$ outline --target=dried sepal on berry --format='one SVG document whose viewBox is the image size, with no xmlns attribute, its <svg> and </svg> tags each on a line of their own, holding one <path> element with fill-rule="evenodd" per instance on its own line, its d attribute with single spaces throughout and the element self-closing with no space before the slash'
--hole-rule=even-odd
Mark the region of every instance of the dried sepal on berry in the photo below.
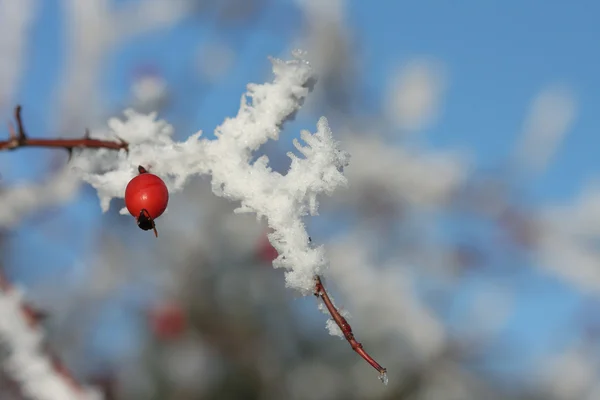
<svg viewBox="0 0 600 400">
<path fill-rule="evenodd" d="M 156 236 L 158 236 L 155 223 L 155 219 L 162 215 L 167 208 L 169 197 L 168 189 L 164 181 L 156 175 L 149 173 L 141 164 L 138 168 L 139 175 L 133 178 L 128 184 L 125 191 L 125 203 L 127 208 L 131 215 L 135 217 L 138 225 L 143 230 L 153 230 Z"/>
</svg>

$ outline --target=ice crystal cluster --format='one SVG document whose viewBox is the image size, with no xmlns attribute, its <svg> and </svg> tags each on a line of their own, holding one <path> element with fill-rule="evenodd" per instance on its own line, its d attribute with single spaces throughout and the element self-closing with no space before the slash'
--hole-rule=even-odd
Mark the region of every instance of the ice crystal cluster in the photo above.
<svg viewBox="0 0 600 400">
<path fill-rule="evenodd" d="M 189 178 L 195 175 L 210 175 L 213 192 L 217 195 L 240 203 L 237 213 L 255 213 L 258 218 L 265 218 L 272 231 L 269 238 L 279 254 L 273 265 L 287 269 L 286 284 L 306 295 L 314 291 L 314 275 L 322 272 L 326 265 L 323 248 L 310 246 L 302 217 L 317 214 L 319 195 L 332 193 L 338 186 L 347 184 L 342 171 L 350 156 L 338 148 L 325 118 L 319 119 L 315 133 L 301 131 L 301 141 L 293 140 L 298 152 L 288 152 L 292 164 L 285 176 L 270 169 L 268 157 L 262 156 L 253 162 L 253 153 L 269 140 L 278 140 L 282 125 L 299 110 L 315 81 L 314 71 L 298 51 L 291 61 L 272 60 L 274 79 L 270 83 L 248 85 L 247 93 L 242 96 L 239 111 L 235 117 L 226 119 L 215 131 L 216 140 L 203 139 L 200 132 L 191 135 L 187 140 L 180 142 L 172 140 L 173 128 L 165 121 L 157 120 L 155 114 L 145 115 L 127 109 L 124 120 L 114 119 L 109 121 L 110 130 L 100 134 L 106 139 L 121 139 L 129 142 L 129 151 L 83 150 L 73 160 L 70 167 L 76 176 L 87 182 L 97 190 L 103 211 L 108 211 L 112 198 L 122 198 L 127 184 L 137 173 L 137 165 L 143 165 L 164 179 L 171 193 L 181 190 Z"/>
<path fill-rule="evenodd" d="M 123 119 L 111 119 L 106 130 L 92 133 L 92 138 L 127 141 L 129 150 L 83 149 L 76 151 L 69 165 L 45 184 L 24 185 L 0 194 L 0 201 L 8 206 L 0 214 L 0 226 L 12 226 L 28 213 L 45 206 L 62 203 L 73 196 L 82 182 L 87 182 L 97 190 L 102 210 L 108 212 L 112 198 L 123 198 L 127 184 L 137 173 L 137 168 L 140 164 L 164 179 L 171 193 L 182 190 L 190 176 L 205 175 L 210 177 L 214 194 L 239 203 L 236 213 L 255 213 L 258 219 L 265 218 L 271 230 L 269 239 L 279 254 L 273 266 L 286 268 L 286 285 L 305 294 L 313 293 L 315 275 L 322 273 L 327 264 L 322 247 L 311 246 L 302 218 L 317 213 L 319 194 L 331 194 L 337 187 L 347 184 L 342 171 L 350 156 L 338 148 L 325 118 L 319 119 L 315 133 L 301 131 L 300 140 L 294 140 L 295 152 L 288 152 L 292 164 L 285 175 L 272 171 L 266 155 L 254 160 L 254 152 L 269 140 L 278 140 L 282 125 L 298 111 L 316 80 L 310 64 L 302 58 L 302 53 L 296 51 L 291 61 L 272 59 L 274 78 L 270 83 L 248 85 L 247 91 L 242 97 L 237 115 L 224 121 L 215 131 L 215 139 L 203 139 L 199 131 L 180 143 L 173 139 L 174 130 L 167 122 L 157 119 L 156 114 L 141 114 L 132 110 L 125 110 Z M 12 377 L 22 383 L 28 395 L 37 399 L 68 398 L 92 399 L 100 395 L 74 386 L 51 365 L 51 361 L 41 348 L 42 336 L 26 317 L 19 292 L 12 289 L 0 297 L 0 305 L 5 315 L 14 315 L 0 323 L 0 337 L 9 350 L 7 361 Z"/>
</svg>

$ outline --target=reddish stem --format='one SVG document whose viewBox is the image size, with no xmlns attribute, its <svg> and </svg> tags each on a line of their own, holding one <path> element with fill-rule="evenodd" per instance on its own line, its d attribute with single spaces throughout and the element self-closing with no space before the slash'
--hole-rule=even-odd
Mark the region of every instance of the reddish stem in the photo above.
<svg viewBox="0 0 600 400">
<path fill-rule="evenodd" d="M 349 343 L 354 351 L 358 353 L 361 357 L 380 373 L 383 381 L 387 370 L 374 360 L 363 348 L 362 344 L 356 340 L 351 327 L 345 318 L 340 313 L 334 305 L 325 288 L 323 285 L 320 276 L 315 276 L 315 296 L 321 298 L 333 319 L 341 330 L 345 338 Z"/>
<path fill-rule="evenodd" d="M 142 209 L 138 218 L 137 219 L 138 226 L 142 229 L 145 230 L 153 229 L 156 238 L 157 236 L 158 238 L 158 234 L 154 220 L 151 217 L 149 213 L 146 209 Z M 140 166 L 140 174 L 142 173 L 146 173 L 146 170 L 142 167 Z M 142 168 L 145 172 L 141 172 Z"/>
<path fill-rule="evenodd" d="M 104 148 L 113 150 L 128 149 L 128 143 L 121 141 L 108 141 L 95 139 L 91 139 L 86 131 L 84 138 L 76 139 L 55 139 L 29 138 L 26 133 L 21 115 L 21 111 L 22 107 L 19 105 L 15 107 L 14 116 L 17 126 L 17 131 L 15 132 L 13 127 L 9 124 L 10 137 L 8 140 L 0 141 L 0 151 L 5 150 L 14 150 L 23 147 L 61 148 L 68 150 L 70 152 L 75 148 L 91 148 L 95 149 Z"/>
</svg>

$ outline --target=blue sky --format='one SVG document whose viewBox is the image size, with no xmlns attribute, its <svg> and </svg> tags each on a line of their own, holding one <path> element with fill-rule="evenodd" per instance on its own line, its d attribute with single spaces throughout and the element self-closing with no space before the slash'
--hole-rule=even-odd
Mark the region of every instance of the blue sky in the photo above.
<svg viewBox="0 0 600 400">
<path fill-rule="evenodd" d="M 594 49 L 600 36 L 600 27 L 594 19 L 600 5 L 591 1 L 570 2 L 560 1 L 487 1 L 469 0 L 454 2 L 427 0 L 423 1 L 379 2 L 377 6 L 368 6 L 358 1 L 351 2 L 350 12 L 352 24 L 360 31 L 364 60 L 375 91 L 384 90 L 387 77 L 396 63 L 417 55 L 431 55 L 441 60 L 447 68 L 450 82 L 444 103 L 444 110 L 438 124 L 427 133 L 432 143 L 440 147 L 468 146 L 476 150 L 477 159 L 483 164 L 499 163 L 508 155 L 522 127 L 529 103 L 542 88 L 555 83 L 565 84 L 573 88 L 579 101 L 578 116 L 572 130 L 567 136 L 551 168 L 536 182 L 531 183 L 533 192 L 541 199 L 561 199 L 571 197 L 583 182 L 594 176 L 598 166 L 596 151 L 598 124 L 596 109 L 600 92 L 600 53 Z"/>
<path fill-rule="evenodd" d="M 439 149 L 468 148 L 482 167 L 500 166 L 510 153 L 521 131 L 531 99 L 550 84 L 564 84 L 574 89 L 578 102 L 577 117 L 549 169 L 535 179 L 525 182 L 530 201 L 534 204 L 566 200 L 575 195 L 582 184 L 596 177 L 600 164 L 597 152 L 600 127 L 596 109 L 600 103 L 600 53 L 597 49 L 600 27 L 597 21 L 600 4 L 590 1 L 526 0 L 516 1 L 466 0 L 454 2 L 440 0 L 400 1 L 373 1 L 349 0 L 347 10 L 348 24 L 356 38 L 356 56 L 366 72 L 365 81 L 373 107 L 379 107 L 396 66 L 417 56 L 431 56 L 444 63 L 449 83 L 438 122 L 423 133 L 423 143 Z M 252 25 L 218 33 L 210 16 L 187 19 L 174 28 L 148 35 L 125 44 L 109 57 L 99 89 L 109 102 L 120 104 L 126 95 L 134 70 L 142 65 L 155 65 L 173 87 L 184 89 L 164 117 L 179 122 L 183 135 L 201 129 L 209 134 L 225 117 L 235 113 L 246 83 L 263 81 L 268 71 L 267 55 L 281 55 L 300 26 L 300 16 L 291 1 L 277 1 Z M 50 134 L 46 128 L 53 121 L 50 107 L 65 51 L 61 43 L 60 14 L 54 1 L 47 1 L 34 28 L 29 60 L 18 96 L 26 111 L 26 122 L 32 135 Z M 529 283 L 519 291 L 519 305 L 505 333 L 518 339 L 522 347 L 533 353 L 541 353 L 555 345 L 543 339 L 548 331 L 558 330 L 581 300 L 576 294 L 553 278 L 541 276 L 536 272 L 524 272 L 521 281 Z M 10 256 L 13 274 L 25 282 L 33 282 L 50 273 L 55 274 L 72 264 L 87 248 L 83 239 L 64 245 L 58 251 L 34 230 L 25 227 L 15 232 Z M 192 61 L 198 46 L 217 38 L 238 52 L 237 59 L 225 78 L 211 85 L 194 80 Z M 73 238 L 79 238 L 102 216 L 93 192 L 85 191 L 79 199 L 59 210 L 51 219 L 74 229 Z M 8 183 L 39 178 L 48 162 L 49 152 L 25 150 L 2 155 L 3 179 Z M 51 272 L 32 267 L 50 258 Z"/>
</svg>

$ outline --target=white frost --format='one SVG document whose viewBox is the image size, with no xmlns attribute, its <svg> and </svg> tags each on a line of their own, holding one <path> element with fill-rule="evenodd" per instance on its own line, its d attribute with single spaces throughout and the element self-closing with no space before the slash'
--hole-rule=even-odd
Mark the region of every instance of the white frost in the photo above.
<svg viewBox="0 0 600 400">
<path fill-rule="evenodd" d="M 315 79 L 312 67 L 297 54 L 293 61 L 272 60 L 274 79 L 271 83 L 248 85 L 247 93 L 242 96 L 239 112 L 235 117 L 226 119 L 215 131 L 216 140 L 201 139 L 200 131 L 181 142 L 173 141 L 173 129 L 166 121 L 157 120 L 155 114 L 144 115 L 131 110 L 124 111 L 125 120 L 111 119 L 108 131 L 92 133 L 93 138 L 127 141 L 129 150 L 87 149 L 76 150 L 68 167 L 44 184 L 11 189 L 0 195 L 4 211 L 0 215 L 0 226 L 12 225 L 25 215 L 51 203 L 60 203 L 74 196 L 82 179 L 97 190 L 102 210 L 107 211 L 113 198 L 123 198 L 127 183 L 137 174 L 137 167 L 141 165 L 164 179 L 171 193 L 182 190 L 188 178 L 197 175 L 210 175 L 213 193 L 239 203 L 236 213 L 255 213 L 258 218 L 265 218 L 271 230 L 269 239 L 279 254 L 273 266 L 286 268 L 286 285 L 306 295 L 314 292 L 314 276 L 323 272 L 327 265 L 323 248 L 311 246 L 302 217 L 317 214 L 318 206 L 317 196 L 330 193 L 347 182 L 341 170 L 348 164 L 349 154 L 339 149 L 325 118 L 319 119 L 315 133 L 301 131 L 301 141 L 293 140 L 297 151 L 287 153 L 291 160 L 289 171 L 284 175 L 271 170 L 268 158 L 264 156 L 253 162 L 253 152 L 269 140 L 277 140 L 283 123 L 294 116 L 302 105 Z M 42 335 L 36 330 L 30 329 L 20 314 L 20 295 L 15 290 L 0 295 L 0 337 L 8 346 L 10 353 L 8 363 L 12 375 L 20 381 L 33 398 L 46 399 L 94 398 L 95 394 L 77 393 L 57 373 L 39 350 Z"/>
<path fill-rule="evenodd" d="M 318 207 L 317 195 L 330 194 L 338 187 L 347 184 L 341 169 L 348 164 L 349 155 L 338 148 L 325 118 L 319 120 L 316 133 L 301 132 L 302 144 L 295 139 L 294 144 L 299 154 L 287 153 L 292 162 L 286 175 L 271 171 L 266 155 L 252 163 L 253 152 L 270 139 L 277 140 L 283 123 L 292 117 L 301 106 L 315 79 L 311 66 L 296 53 L 293 61 L 272 60 L 274 79 L 271 83 L 248 85 L 248 92 L 242 96 L 239 112 L 236 117 L 226 119 L 215 131 L 216 140 L 200 139 L 200 131 L 181 143 L 172 140 L 173 128 L 164 121 L 157 121 L 155 114 L 145 115 L 129 110 L 125 112 L 125 121 L 113 119 L 109 122 L 110 131 L 103 134 L 104 138 L 119 139 L 129 142 L 129 151 L 84 150 L 74 158 L 72 165 L 81 177 L 98 191 L 103 211 L 108 210 L 111 198 L 122 198 L 127 184 L 135 175 L 138 165 L 142 165 L 163 178 L 172 193 L 182 189 L 188 178 L 195 175 L 211 175 L 212 189 L 216 195 L 241 203 L 236 212 L 251 212 L 266 219 L 272 232 L 268 237 L 279 254 L 273 266 L 287 268 L 286 285 L 307 294 L 313 291 L 315 274 L 322 273 L 326 265 L 323 248 L 309 246 L 308 236 L 302 218 L 307 215 L 316 215 Z"/>
<path fill-rule="evenodd" d="M 45 207 L 52 206 L 64 203 L 73 197 L 77 191 L 80 185 L 79 179 L 68 167 L 45 182 L 40 184 L 32 183 L 16 185 L 0 192 L 0 204 L 4 205 L 0 209 L 0 227 L 12 227 L 16 225 L 26 216 Z"/>
<path fill-rule="evenodd" d="M 79 400 L 94 400 L 103 398 L 100 393 L 88 388 L 81 388 L 73 386 L 65 377 L 59 374 L 53 366 L 50 360 L 42 350 L 42 333 L 30 325 L 22 310 L 22 295 L 20 291 L 14 288 L 0 291 L 0 340 L 6 349 L 3 362 L 4 367 L 11 377 L 19 382 L 24 394 L 29 397 L 40 400 L 68 399 Z"/>
</svg>

